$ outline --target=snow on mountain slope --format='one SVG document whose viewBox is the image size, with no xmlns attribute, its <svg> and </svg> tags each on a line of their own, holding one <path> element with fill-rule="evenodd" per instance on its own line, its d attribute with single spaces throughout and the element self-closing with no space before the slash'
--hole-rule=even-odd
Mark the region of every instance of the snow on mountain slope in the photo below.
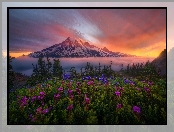
<svg viewBox="0 0 174 132">
<path fill-rule="evenodd" d="M 129 55 L 122 53 L 118 52 L 114 52 L 110 51 L 105 47 L 102 49 L 97 47 L 93 45 L 91 45 L 87 42 L 85 42 L 80 39 L 76 39 L 68 37 L 66 40 L 61 43 L 57 44 L 54 45 L 40 51 L 34 52 L 35 53 L 30 53 L 28 56 L 32 57 L 37 58 L 41 56 L 46 57 L 47 54 L 50 57 L 120 57 L 131 56 L 133 55 Z"/>
</svg>

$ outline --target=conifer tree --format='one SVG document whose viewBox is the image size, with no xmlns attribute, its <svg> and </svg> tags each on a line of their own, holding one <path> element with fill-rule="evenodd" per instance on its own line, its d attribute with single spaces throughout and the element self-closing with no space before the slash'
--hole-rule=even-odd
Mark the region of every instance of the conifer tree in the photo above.
<svg viewBox="0 0 174 132">
<path fill-rule="evenodd" d="M 13 58 L 10 56 L 9 55 L 9 68 L 8 66 L 9 70 L 8 68 L 9 74 L 9 87 L 10 89 L 13 88 L 14 74 L 13 68 L 11 64 L 10 63 L 11 63 Z"/>
<path fill-rule="evenodd" d="M 57 77 L 61 78 L 63 73 L 63 70 L 61 65 L 60 64 L 60 60 L 58 59 L 59 60 L 54 59 L 53 68 L 53 76 L 55 77 Z"/>
</svg>

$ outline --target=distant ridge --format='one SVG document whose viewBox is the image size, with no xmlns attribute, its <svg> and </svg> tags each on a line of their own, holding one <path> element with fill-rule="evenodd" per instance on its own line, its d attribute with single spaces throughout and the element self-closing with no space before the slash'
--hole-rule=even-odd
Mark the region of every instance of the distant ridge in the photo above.
<svg viewBox="0 0 174 132">
<path fill-rule="evenodd" d="M 166 57 L 167 53 L 167 50 L 165 49 L 159 54 L 160 55 L 151 62 L 154 64 L 159 68 L 160 68 L 161 72 L 160 74 L 162 75 L 166 75 L 167 71 L 166 62 L 167 64 L 167 55 Z"/>
</svg>

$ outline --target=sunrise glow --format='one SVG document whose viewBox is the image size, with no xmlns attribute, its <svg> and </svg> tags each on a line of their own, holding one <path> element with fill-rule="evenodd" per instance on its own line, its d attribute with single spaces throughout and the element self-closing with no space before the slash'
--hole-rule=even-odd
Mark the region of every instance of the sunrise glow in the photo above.
<svg viewBox="0 0 174 132">
<path fill-rule="evenodd" d="M 32 52 L 22 52 L 18 53 L 12 52 L 11 51 L 10 56 L 17 58 L 15 57 L 19 57 L 23 55 L 27 55 Z"/>
<path fill-rule="evenodd" d="M 89 42 L 89 44 L 94 45 L 100 48 L 106 47 L 111 51 L 116 52 L 120 52 L 134 55 L 141 56 L 157 57 L 166 47 L 166 9 L 109 9 L 105 10 L 101 9 L 62 9 L 31 9 L 10 9 L 9 14 L 9 47 L 10 53 L 13 57 L 17 57 L 23 55 L 23 54 L 27 55 L 31 52 L 41 51 L 43 49 L 62 42 L 68 37 L 81 39 L 84 42 Z"/>
</svg>

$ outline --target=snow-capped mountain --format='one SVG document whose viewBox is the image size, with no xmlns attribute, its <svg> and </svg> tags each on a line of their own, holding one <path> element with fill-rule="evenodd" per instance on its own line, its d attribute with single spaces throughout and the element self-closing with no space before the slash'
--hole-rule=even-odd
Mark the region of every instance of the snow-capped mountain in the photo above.
<svg viewBox="0 0 174 132">
<path fill-rule="evenodd" d="M 68 37 L 66 40 L 61 43 L 53 45 L 53 46 L 47 48 L 40 51 L 34 52 L 29 54 L 28 56 L 36 58 L 41 57 L 39 56 L 46 57 L 47 54 L 50 57 L 135 57 L 135 55 L 130 55 L 118 52 L 114 52 L 110 51 L 105 47 L 102 49 L 97 47 L 93 45 L 91 45 L 87 42 L 84 42 L 80 39 L 75 39 Z"/>
</svg>

